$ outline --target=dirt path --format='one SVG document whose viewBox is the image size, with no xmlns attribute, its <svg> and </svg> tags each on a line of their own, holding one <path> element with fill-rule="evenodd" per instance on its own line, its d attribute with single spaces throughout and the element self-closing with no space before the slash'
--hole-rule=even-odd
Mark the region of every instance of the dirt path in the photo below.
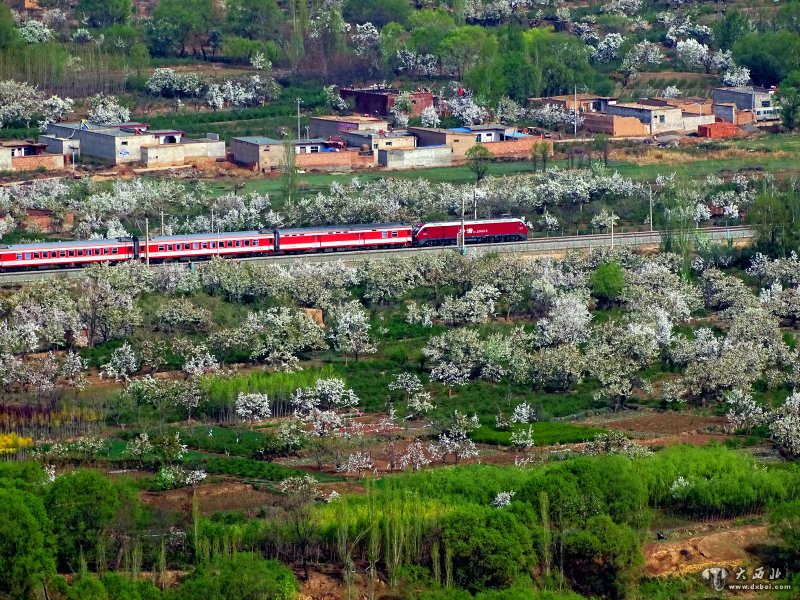
<svg viewBox="0 0 800 600">
<path fill-rule="evenodd" d="M 753 525 L 730 529 L 701 536 L 678 540 L 670 540 L 646 544 L 643 548 L 646 573 L 651 576 L 669 576 L 699 572 L 709 567 L 737 567 L 752 559 L 752 555 L 748 553 L 747 548 L 752 545 L 764 542 L 768 537 L 767 525 Z"/>
</svg>

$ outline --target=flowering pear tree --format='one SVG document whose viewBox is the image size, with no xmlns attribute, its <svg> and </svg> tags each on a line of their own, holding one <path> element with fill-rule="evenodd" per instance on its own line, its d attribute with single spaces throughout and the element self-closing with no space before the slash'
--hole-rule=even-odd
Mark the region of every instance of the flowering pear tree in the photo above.
<svg viewBox="0 0 800 600">
<path fill-rule="evenodd" d="M 93 123 L 106 124 L 124 123 L 130 121 L 130 110 L 120 104 L 115 97 L 102 94 L 97 94 L 89 99 L 90 110 L 87 116 L 88 120 Z"/>
<path fill-rule="evenodd" d="M 795 392 L 789 397 L 781 407 L 776 410 L 773 420 L 770 426 L 772 437 L 780 443 L 782 448 L 789 456 L 794 457 L 800 456 L 800 393 Z"/>
<path fill-rule="evenodd" d="M 432 457 L 427 447 L 418 439 L 416 439 L 407 446 L 405 453 L 400 458 L 399 464 L 402 469 L 410 468 L 415 472 L 427 466 L 432 462 Z"/>
<path fill-rule="evenodd" d="M 331 340 L 335 348 L 343 352 L 347 355 L 353 355 L 356 361 L 361 356 L 374 353 L 378 350 L 371 340 L 369 334 L 371 326 L 366 312 L 359 302 L 354 300 L 336 308 L 332 312 L 328 336 Z"/>
<path fill-rule="evenodd" d="M 267 394 L 259 393 L 239 393 L 236 400 L 235 407 L 236 414 L 240 419 L 251 422 L 264 420 L 271 416 L 271 411 L 269 398 Z"/>
<path fill-rule="evenodd" d="M 130 376 L 138 371 L 139 365 L 137 357 L 135 352 L 130 344 L 126 342 L 123 345 L 112 352 L 109 362 L 101 366 L 101 376 L 105 376 L 113 379 L 117 381 L 128 381 Z"/>
</svg>

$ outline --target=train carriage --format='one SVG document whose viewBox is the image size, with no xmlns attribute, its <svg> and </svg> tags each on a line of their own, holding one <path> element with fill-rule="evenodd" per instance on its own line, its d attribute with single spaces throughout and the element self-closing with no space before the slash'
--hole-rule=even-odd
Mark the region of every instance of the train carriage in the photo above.
<svg viewBox="0 0 800 600">
<path fill-rule="evenodd" d="M 50 268 L 87 266 L 96 262 L 120 262 L 140 258 L 140 247 L 137 238 L 118 238 L 81 241 L 47 242 L 24 244 L 0 245 L 0 270 L 46 269 Z"/>
<path fill-rule="evenodd" d="M 523 241 L 527 239 L 528 229 L 524 221 L 517 218 L 496 218 L 498 219 L 468 220 L 464 221 L 464 231 L 465 243 L 495 243 L 502 242 Z M 414 228 L 414 246 L 424 246 L 453 245 L 457 243 L 460 235 L 462 224 L 457 221 L 450 222 L 437 222 L 420 224 Z"/>
<path fill-rule="evenodd" d="M 412 229 L 410 225 L 399 223 L 384 223 L 380 224 L 363 224 L 275 229 L 275 252 L 286 253 L 313 252 L 378 248 L 406 247 L 412 244 Z"/>
<path fill-rule="evenodd" d="M 147 243 L 147 256 L 151 262 L 180 261 L 198 260 L 215 256 L 230 257 L 268 255 L 274 253 L 274 235 L 272 231 L 256 231 L 224 232 L 216 234 L 208 233 L 165 236 L 156 236 Z"/>
</svg>

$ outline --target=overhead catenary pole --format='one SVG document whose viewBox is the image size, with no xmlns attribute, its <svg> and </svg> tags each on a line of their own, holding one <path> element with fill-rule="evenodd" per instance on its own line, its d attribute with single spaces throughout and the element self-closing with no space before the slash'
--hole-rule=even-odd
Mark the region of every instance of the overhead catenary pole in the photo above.
<svg viewBox="0 0 800 600">
<path fill-rule="evenodd" d="M 145 217 L 145 258 L 146 266 L 150 266 L 149 257 L 149 218 Z"/>
<path fill-rule="evenodd" d="M 473 188 L 473 197 L 474 217 L 473 215 L 474 220 L 477 220 L 477 197 L 476 190 L 477 189 Z"/>
<path fill-rule="evenodd" d="M 613 211 L 612 211 L 610 219 L 611 223 L 611 248 L 613 251 L 614 245 L 614 215 Z"/>
<path fill-rule="evenodd" d="M 164 213 L 163 208 L 160 212 L 160 224 L 161 222 L 160 231 L 160 235 L 163 236 L 165 235 L 164 230 Z"/>
<path fill-rule="evenodd" d="M 650 232 L 653 232 L 653 198 L 652 185 L 649 185 L 649 226 Z"/>
<path fill-rule="evenodd" d="M 302 103 L 302 99 L 299 97 L 296 98 L 297 106 L 297 139 L 299 140 L 301 139 L 300 114 L 300 104 Z"/>
</svg>

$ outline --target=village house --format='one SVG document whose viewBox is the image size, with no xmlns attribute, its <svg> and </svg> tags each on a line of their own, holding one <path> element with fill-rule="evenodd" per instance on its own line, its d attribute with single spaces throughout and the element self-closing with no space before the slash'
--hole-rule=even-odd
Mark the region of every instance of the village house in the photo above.
<svg viewBox="0 0 800 600">
<path fill-rule="evenodd" d="M 713 103 L 721 105 L 734 104 L 739 111 L 750 111 L 754 113 L 756 122 L 780 120 L 780 115 L 773 96 L 777 88 L 750 87 L 718 87 L 713 90 Z"/>
<path fill-rule="evenodd" d="M 149 166 L 184 164 L 187 160 L 204 158 L 221 159 L 226 156 L 225 143 L 215 134 L 207 134 L 206 139 L 187 139 L 184 132 L 179 130 L 150 130 L 148 124 L 138 123 L 126 123 L 102 125 L 82 122 L 78 123 L 57 123 L 48 125 L 46 134 L 39 136 L 39 141 L 60 154 L 69 154 L 73 147 L 79 147 L 81 154 L 103 160 L 115 164 L 142 162 Z"/>
<path fill-rule="evenodd" d="M 635 118 L 645 125 L 649 135 L 666 132 L 696 133 L 698 126 L 715 122 L 714 114 L 702 115 L 684 112 L 681 108 L 672 106 L 656 106 L 639 103 L 616 103 L 606 106 L 606 114 Z"/>
<path fill-rule="evenodd" d="M 343 170 L 375 166 L 375 157 L 371 150 L 362 152 L 357 149 L 348 150 L 345 145 L 336 140 L 327 140 L 320 138 L 311 138 L 289 141 L 295 155 L 295 166 L 300 169 Z M 285 160 L 285 152 L 284 141 L 268 137 L 247 136 L 231 138 L 230 151 L 236 163 L 263 173 L 279 169 Z"/>
<path fill-rule="evenodd" d="M 389 131 L 389 123 L 386 119 L 373 117 L 368 115 L 352 115 L 344 116 L 332 115 L 330 116 L 322 116 L 310 117 L 309 122 L 309 136 L 323 138 L 340 136 L 345 133 L 370 131 L 368 132 Z"/>
<path fill-rule="evenodd" d="M 580 94 L 530 98 L 528 98 L 528 107 L 539 107 L 547 105 L 553 105 L 568 111 L 574 110 L 576 105 L 579 113 L 601 113 L 605 112 L 605 107 L 616 102 L 617 98 L 582 93 Z"/>
<path fill-rule="evenodd" d="M 39 170 L 63 170 L 65 166 L 65 160 L 63 155 L 46 153 L 47 145 L 26 140 L 9 140 L 0 142 L 0 171 L 14 171 L 19 172 Z"/>
<path fill-rule="evenodd" d="M 371 87 L 369 88 L 339 88 L 339 94 L 344 100 L 353 102 L 355 112 L 376 115 L 388 116 L 401 93 L 400 89 L 380 87 Z M 434 106 L 434 95 L 428 90 L 418 89 L 410 93 L 412 107 L 411 114 L 418 117 L 425 108 Z"/>
</svg>

